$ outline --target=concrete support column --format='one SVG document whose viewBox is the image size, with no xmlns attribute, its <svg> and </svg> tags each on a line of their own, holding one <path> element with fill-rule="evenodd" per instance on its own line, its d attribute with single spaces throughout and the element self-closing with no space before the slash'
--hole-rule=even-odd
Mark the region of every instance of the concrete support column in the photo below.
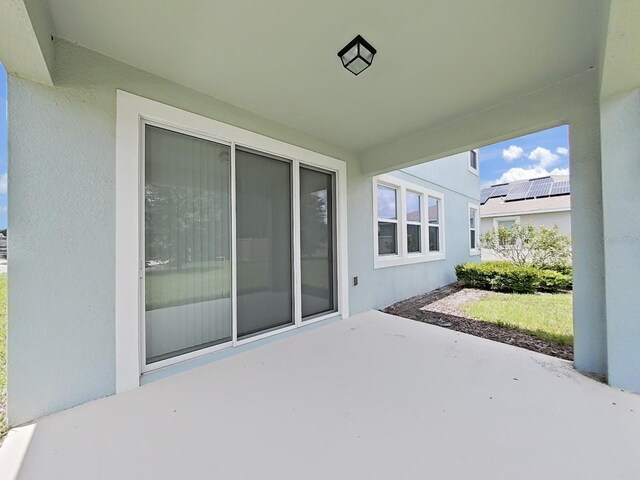
<svg viewBox="0 0 640 480">
<path fill-rule="evenodd" d="M 602 160 L 603 168 L 604 245 L 605 253 L 608 369 L 608 380 L 611 385 L 640 393 L 640 294 L 638 290 L 640 283 L 640 90 L 635 90 L 603 101 L 601 109 Z"/>
<path fill-rule="evenodd" d="M 575 366 L 580 371 L 605 375 L 607 361 L 603 230 L 602 194 L 600 142 L 600 122 L 597 90 L 594 90 L 589 97 L 585 96 L 585 101 L 575 106 L 571 116 L 570 131 L 571 166 L 571 191 L 574 288 L 574 352 Z"/>
</svg>

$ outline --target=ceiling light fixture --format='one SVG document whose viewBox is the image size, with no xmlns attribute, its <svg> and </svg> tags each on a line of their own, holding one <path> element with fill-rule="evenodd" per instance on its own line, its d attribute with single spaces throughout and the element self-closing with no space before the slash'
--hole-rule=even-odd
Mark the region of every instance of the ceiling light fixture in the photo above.
<svg viewBox="0 0 640 480">
<path fill-rule="evenodd" d="M 373 58 L 377 52 L 375 48 L 359 35 L 358 35 L 342 49 L 338 53 L 344 67 L 355 75 L 358 75 L 372 64 Z"/>
</svg>

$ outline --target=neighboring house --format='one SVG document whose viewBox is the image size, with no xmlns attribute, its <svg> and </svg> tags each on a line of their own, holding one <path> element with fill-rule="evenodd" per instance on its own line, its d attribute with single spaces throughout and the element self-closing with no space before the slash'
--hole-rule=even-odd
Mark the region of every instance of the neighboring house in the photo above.
<svg viewBox="0 0 640 480">
<path fill-rule="evenodd" d="M 561 234 L 571 237 L 571 197 L 569 176 L 554 175 L 539 178 L 492 185 L 481 190 L 480 223 L 481 234 L 497 229 L 502 226 L 508 226 L 519 223 L 550 227 L 557 226 Z M 496 259 L 495 254 L 483 248 L 482 255 L 483 260 L 491 260 Z"/>
<path fill-rule="evenodd" d="M 9 227 L 12 231 L 8 334 L 8 417 L 12 426 L 101 397 L 116 394 L 268 341 L 391 303 L 451 281 L 453 263 L 477 258 L 478 204 L 475 197 L 477 160 L 474 154 L 454 156 L 429 173 L 417 165 L 562 122 L 570 125 L 575 206 L 573 220 L 575 356 L 579 370 L 600 373 L 619 387 L 640 392 L 639 301 L 627 288 L 640 282 L 637 249 L 640 226 L 634 201 L 640 174 L 636 168 L 640 125 L 640 73 L 632 46 L 640 25 L 621 3 L 572 0 L 557 2 L 434 2 L 381 3 L 371 10 L 369 2 L 197 2 L 104 2 L 3 0 L 0 18 L 0 60 L 8 71 Z M 380 53 L 353 62 L 353 68 L 374 62 L 362 75 L 353 76 L 336 55 L 360 30 Z M 395 213 L 375 204 L 388 198 L 396 193 Z M 472 25 L 486 25 L 480 42 Z M 511 65 L 508 75 L 491 65 Z M 530 25 L 529 18 L 554 20 Z"/>
</svg>

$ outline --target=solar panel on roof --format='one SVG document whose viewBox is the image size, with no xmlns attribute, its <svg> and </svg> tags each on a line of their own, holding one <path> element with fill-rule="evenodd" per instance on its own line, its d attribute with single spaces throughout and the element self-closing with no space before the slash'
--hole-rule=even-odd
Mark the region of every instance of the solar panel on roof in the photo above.
<svg viewBox="0 0 640 480">
<path fill-rule="evenodd" d="M 520 183 L 514 184 L 505 198 L 505 201 L 521 200 L 525 198 L 530 187 L 531 182 L 522 182 Z"/>
<path fill-rule="evenodd" d="M 570 182 L 568 181 L 559 181 L 561 182 L 557 182 L 553 183 L 551 190 L 550 195 L 558 195 L 569 194 L 570 192 Z"/>
<path fill-rule="evenodd" d="M 483 204 L 490 198 L 492 197 L 492 194 L 495 189 L 493 187 L 489 187 L 481 190 L 480 199 L 480 203 Z"/>
<path fill-rule="evenodd" d="M 549 196 L 551 188 L 553 182 L 551 178 L 547 176 L 547 178 L 538 179 L 531 181 L 531 185 L 529 190 L 526 195 L 526 198 L 536 198 L 540 197 Z"/>
<path fill-rule="evenodd" d="M 496 188 L 492 195 L 492 197 L 499 197 L 504 196 L 508 194 L 511 188 L 511 185 L 507 184 L 502 185 L 496 186 Z"/>
</svg>

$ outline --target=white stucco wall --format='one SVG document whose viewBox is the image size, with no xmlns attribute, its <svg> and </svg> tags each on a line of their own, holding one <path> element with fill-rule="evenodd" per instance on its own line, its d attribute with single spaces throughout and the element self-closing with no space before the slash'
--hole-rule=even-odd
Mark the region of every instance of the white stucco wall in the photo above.
<svg viewBox="0 0 640 480">
<path fill-rule="evenodd" d="M 564 211 L 562 212 L 552 212 L 528 214 L 513 215 L 519 217 L 520 217 L 520 222 L 524 224 L 527 223 L 538 226 L 545 226 L 549 227 L 558 226 L 559 233 L 571 237 L 571 215 L 570 211 Z M 500 220 L 501 217 L 483 217 L 481 220 L 481 233 L 485 233 L 488 231 L 493 230 L 495 220 Z"/>
<path fill-rule="evenodd" d="M 526 224 L 527 223 L 538 226 L 545 226 L 549 227 L 558 226 L 558 232 L 571 238 L 571 211 L 564 211 L 562 212 L 552 212 L 532 214 L 527 214 L 515 215 L 512 217 L 520 217 L 520 223 Z M 510 216 L 508 217 L 487 217 L 481 218 L 480 227 L 481 225 L 481 234 L 494 230 L 495 226 L 495 222 L 503 218 L 513 218 Z M 500 258 L 489 249 L 482 249 L 482 261 L 500 260 Z"/>
<path fill-rule="evenodd" d="M 359 286 L 350 285 L 350 308 L 352 313 L 383 306 L 454 280 L 453 264 L 468 259 L 467 197 L 445 191 L 446 211 L 447 260 L 373 270 L 373 223 L 371 175 L 363 175 L 354 154 L 312 137 L 66 42 L 56 42 L 55 87 L 49 87 L 13 77 L 9 77 L 9 220 L 12 233 L 9 297 L 9 362 L 8 409 L 10 423 L 14 425 L 115 392 L 115 358 L 114 269 L 116 92 L 118 88 L 346 161 L 348 167 L 349 277 L 359 276 Z M 461 174 L 473 176 L 464 166 Z M 460 245 L 452 242 L 460 234 Z"/>
<path fill-rule="evenodd" d="M 640 217 L 638 210 L 640 203 L 640 89 L 605 100 L 601 109 L 603 174 L 604 240 L 606 267 L 607 346 L 608 354 L 608 379 L 611 384 L 640 394 L 640 297 L 636 292 L 640 283 Z"/>
</svg>

